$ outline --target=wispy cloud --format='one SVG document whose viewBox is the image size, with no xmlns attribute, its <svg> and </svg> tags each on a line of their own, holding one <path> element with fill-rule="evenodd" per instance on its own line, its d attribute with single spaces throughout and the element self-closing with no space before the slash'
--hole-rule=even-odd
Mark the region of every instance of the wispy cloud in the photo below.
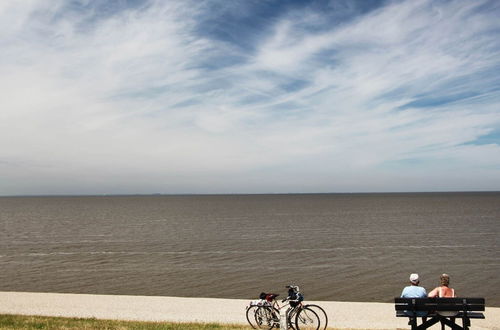
<svg viewBox="0 0 500 330">
<path fill-rule="evenodd" d="M 263 2 L 151 1 L 129 5 L 125 2 L 48 2 L 34 1 L 7 1 L 0 3 L 0 154 L 0 194 L 46 193 L 222 192 L 442 190 L 499 189 L 500 183 L 500 78 L 499 5 L 489 1 L 399 1 L 368 9 L 338 5 L 322 7 L 309 4 L 275 7 Z"/>
</svg>

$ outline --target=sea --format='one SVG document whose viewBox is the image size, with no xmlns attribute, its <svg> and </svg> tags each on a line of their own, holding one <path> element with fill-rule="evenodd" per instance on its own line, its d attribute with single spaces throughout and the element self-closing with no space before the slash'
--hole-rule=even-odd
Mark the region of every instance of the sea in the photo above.
<svg viewBox="0 0 500 330">
<path fill-rule="evenodd" d="M 458 192 L 450 193 L 282 194 L 240 195 L 56 196 L 48 197 L 0 197 L 0 291 L 16 291 L 223 298 L 256 299 L 262 291 L 286 295 L 285 285 L 297 284 L 307 300 L 391 302 L 408 283 L 409 273 L 419 273 L 422 285 L 429 291 L 439 284 L 439 277 L 443 272 L 450 275 L 450 285 L 462 297 L 485 297 L 487 306 L 500 307 L 500 192 Z"/>
</svg>

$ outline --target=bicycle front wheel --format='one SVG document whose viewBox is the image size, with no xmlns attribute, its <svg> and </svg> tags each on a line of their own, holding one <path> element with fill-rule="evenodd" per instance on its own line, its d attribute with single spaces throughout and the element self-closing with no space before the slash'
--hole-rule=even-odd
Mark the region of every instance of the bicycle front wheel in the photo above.
<svg viewBox="0 0 500 330">
<path fill-rule="evenodd" d="M 257 327 L 261 329 L 266 329 L 279 328 L 279 312 L 276 308 L 269 306 L 259 306 L 255 312 L 255 322 Z"/>
<path fill-rule="evenodd" d="M 328 317 L 326 313 L 323 308 L 317 305 L 313 304 L 308 304 L 304 306 L 314 311 L 318 316 L 320 318 L 320 322 L 321 326 L 320 329 L 324 330 L 327 328 L 328 324 Z"/>
<path fill-rule="evenodd" d="M 305 307 L 300 310 L 296 316 L 295 321 L 296 329 L 299 330 L 319 330 L 321 324 L 319 316 L 313 310 L 308 308 L 309 307 Z"/>
</svg>

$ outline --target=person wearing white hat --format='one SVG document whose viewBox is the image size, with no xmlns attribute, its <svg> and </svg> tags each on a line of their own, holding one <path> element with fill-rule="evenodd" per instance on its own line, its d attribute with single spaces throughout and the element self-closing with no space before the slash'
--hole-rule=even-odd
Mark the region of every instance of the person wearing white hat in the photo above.
<svg viewBox="0 0 500 330">
<path fill-rule="evenodd" d="M 404 288 L 401 295 L 402 298 L 422 298 L 427 297 L 427 293 L 424 287 L 419 286 L 419 275 L 413 272 L 410 276 L 410 281 L 411 285 Z"/>
<path fill-rule="evenodd" d="M 401 298 L 423 298 L 427 297 L 427 293 L 425 289 L 419 285 L 419 275 L 413 272 L 409 277 L 411 285 L 404 288 L 401 294 Z M 420 317 L 424 317 L 423 321 L 424 323 L 428 312 L 422 311 L 417 311 L 415 316 Z M 413 312 L 409 311 L 405 311 L 406 315 L 413 316 Z"/>
</svg>

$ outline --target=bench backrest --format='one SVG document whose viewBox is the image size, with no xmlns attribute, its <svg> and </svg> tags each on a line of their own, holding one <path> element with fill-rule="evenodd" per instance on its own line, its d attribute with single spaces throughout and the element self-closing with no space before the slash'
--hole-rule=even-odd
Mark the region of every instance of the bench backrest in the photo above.
<svg viewBox="0 0 500 330">
<path fill-rule="evenodd" d="M 395 309 L 398 311 L 404 310 L 413 311 L 485 311 L 485 298 L 395 298 Z"/>
</svg>

